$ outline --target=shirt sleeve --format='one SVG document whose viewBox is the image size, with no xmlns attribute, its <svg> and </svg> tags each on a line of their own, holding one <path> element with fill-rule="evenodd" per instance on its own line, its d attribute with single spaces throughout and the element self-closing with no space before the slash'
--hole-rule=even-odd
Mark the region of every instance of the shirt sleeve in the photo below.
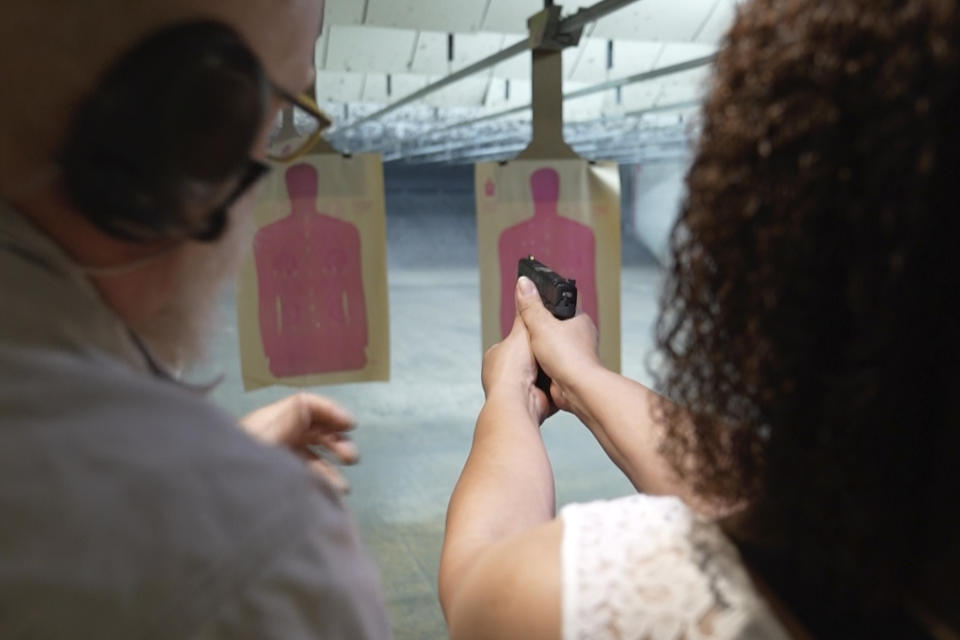
<svg viewBox="0 0 960 640">
<path fill-rule="evenodd" d="M 344 508 L 337 504 L 340 513 L 330 514 L 331 505 L 324 505 L 326 512 L 321 521 L 308 519 L 275 535 L 284 543 L 232 594 L 226 594 L 220 605 L 195 637 L 204 640 L 281 638 L 285 640 L 314 639 L 383 639 L 391 637 L 388 619 L 381 599 L 377 571 L 362 549 L 351 519 Z"/>
<path fill-rule="evenodd" d="M 570 505 L 563 509 L 562 580 L 563 640 L 677 640 L 719 640 L 755 638 L 788 638 L 763 601 L 758 597 L 736 551 L 717 526 L 698 517 L 677 499 L 639 495 L 612 501 Z"/>
</svg>

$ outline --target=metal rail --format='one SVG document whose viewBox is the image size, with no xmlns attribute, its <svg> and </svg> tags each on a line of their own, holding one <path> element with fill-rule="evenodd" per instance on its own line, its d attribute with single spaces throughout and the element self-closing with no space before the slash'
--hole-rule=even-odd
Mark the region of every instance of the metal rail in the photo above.
<svg viewBox="0 0 960 640">
<path fill-rule="evenodd" d="M 404 97 L 376 112 L 330 131 L 328 137 L 334 137 L 382 117 L 394 111 L 423 98 L 461 80 L 516 56 L 530 49 L 529 39 L 524 39 L 505 49 L 443 78 Z M 602 0 L 589 8 L 582 9 L 574 14 L 560 21 L 559 33 L 572 33 L 593 22 L 638 0 Z"/>
<path fill-rule="evenodd" d="M 560 32 L 574 32 L 579 29 L 636 1 L 637 0 L 603 0 L 590 7 L 581 9 L 576 13 L 562 20 L 560 24 Z"/>
<path fill-rule="evenodd" d="M 643 144 L 602 150 L 576 144 L 571 145 L 580 156 L 593 160 L 614 160 L 623 159 L 631 161 L 650 156 L 652 151 L 671 151 L 669 157 L 678 159 L 683 157 L 691 142 L 686 138 L 676 138 Z M 505 145 L 483 149 L 476 149 L 466 153 L 456 153 L 450 152 L 412 158 L 398 158 L 397 161 L 413 164 L 454 163 L 472 163 L 478 161 L 490 161 L 509 158 L 514 156 L 525 147 L 526 143 Z"/>
<path fill-rule="evenodd" d="M 566 138 L 567 143 L 582 155 L 588 155 L 592 152 L 604 150 L 607 143 L 613 143 L 614 148 L 637 149 L 683 140 L 690 142 L 691 138 L 683 128 L 676 125 L 645 128 L 639 128 L 640 122 L 633 122 L 632 126 L 620 128 L 598 139 L 585 130 L 581 131 L 572 131 Z M 529 135 L 512 135 L 492 139 L 476 144 L 469 144 L 465 146 L 450 145 L 403 154 L 384 154 L 384 162 L 401 161 L 411 163 L 445 161 L 494 156 L 512 151 L 523 150 L 529 143 Z"/>
<path fill-rule="evenodd" d="M 638 83 L 689 70 L 710 64 L 715 60 L 716 54 L 710 55 L 640 73 L 573 91 L 564 95 L 564 101 L 587 96 L 607 90 Z M 419 137 L 427 138 L 456 129 L 475 125 L 524 112 L 532 108 L 532 103 L 523 105 L 468 120 L 462 121 L 426 132 Z"/>
<path fill-rule="evenodd" d="M 571 92 L 563 96 L 565 100 L 574 99 L 616 88 L 686 71 L 712 64 L 716 58 L 716 53 L 706 56 L 636 74 L 619 79 L 602 83 Z"/>
<path fill-rule="evenodd" d="M 499 146 L 519 140 L 516 144 L 527 144 L 529 136 L 528 132 L 512 131 L 498 137 L 492 137 L 463 146 L 460 142 L 432 144 L 423 144 L 411 148 L 395 147 L 391 150 L 383 150 L 384 161 L 405 160 L 418 157 L 439 155 L 452 150 L 470 150 L 474 148 L 488 146 Z M 569 128 L 580 129 L 588 126 L 602 123 L 611 126 L 629 125 L 635 128 L 639 123 L 631 121 L 649 114 L 683 110 L 699 106 L 699 101 L 685 101 L 675 103 L 653 106 L 628 112 L 615 117 L 610 117 L 567 124 Z M 585 137 L 579 131 L 567 139 L 567 143 L 576 146 L 594 138 L 591 136 Z M 616 140 L 626 133 L 623 129 L 619 129 L 607 136 Z M 428 139 L 431 134 L 429 133 L 419 137 Z M 430 133 L 436 133 L 441 130 L 436 130 Z"/>
</svg>

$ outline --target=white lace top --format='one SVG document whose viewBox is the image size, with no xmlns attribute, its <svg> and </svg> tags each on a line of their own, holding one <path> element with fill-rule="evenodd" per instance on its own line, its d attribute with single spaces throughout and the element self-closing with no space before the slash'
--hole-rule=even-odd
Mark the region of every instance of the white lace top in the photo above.
<svg viewBox="0 0 960 640">
<path fill-rule="evenodd" d="M 562 510 L 564 529 L 562 549 L 563 593 L 563 640 L 670 640 L 789 639 L 788 635 L 755 589 L 736 550 L 716 525 L 699 517 L 677 499 L 637 495 L 611 501 L 569 505 Z"/>
</svg>

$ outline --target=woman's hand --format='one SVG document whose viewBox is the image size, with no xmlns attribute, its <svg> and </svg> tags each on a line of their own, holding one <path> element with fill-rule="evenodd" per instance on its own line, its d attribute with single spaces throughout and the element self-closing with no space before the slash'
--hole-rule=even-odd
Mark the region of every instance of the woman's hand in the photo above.
<svg viewBox="0 0 960 640">
<path fill-rule="evenodd" d="M 558 408 L 578 414 L 580 402 L 572 390 L 576 382 L 591 373 L 603 368 L 598 355 L 598 336 L 596 328 L 589 316 L 582 314 L 565 321 L 557 320 L 544 306 L 533 282 L 522 276 L 518 281 L 516 303 L 518 314 L 527 333 L 535 360 L 551 379 L 551 399 Z"/>
<path fill-rule="evenodd" d="M 501 342 L 489 349 L 484 356 L 482 372 L 482 383 L 488 401 L 501 399 L 522 402 L 524 407 L 538 424 L 542 423 L 552 412 L 551 404 L 546 394 L 535 386 L 538 370 L 536 360 L 531 349 L 529 335 L 522 321 L 517 316 L 510 334 Z M 516 294 L 519 303 L 519 285 Z"/>
<path fill-rule="evenodd" d="M 345 494 L 349 489 L 347 481 L 323 455 L 318 454 L 317 450 L 328 451 L 337 462 L 344 464 L 354 464 L 358 459 L 358 449 L 346 433 L 354 428 L 354 419 L 346 410 L 328 399 L 313 395 L 301 393 L 264 407 L 243 418 L 240 423 L 244 430 L 268 445 L 286 447 L 306 461 L 312 470 Z"/>
</svg>

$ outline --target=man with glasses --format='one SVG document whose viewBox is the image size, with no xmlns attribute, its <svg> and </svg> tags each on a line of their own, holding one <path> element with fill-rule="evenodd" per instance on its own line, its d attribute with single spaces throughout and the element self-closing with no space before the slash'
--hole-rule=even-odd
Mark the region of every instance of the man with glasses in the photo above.
<svg viewBox="0 0 960 640">
<path fill-rule="evenodd" d="M 89 637 L 374 638 L 390 636 L 374 568 L 364 554 L 341 498 L 342 478 L 316 452 L 319 446 L 344 463 L 356 460 L 349 414 L 326 399 L 302 394 L 261 409 L 237 424 L 176 376 L 200 356 L 222 283 L 232 279 L 241 251 L 249 245 L 257 180 L 271 167 L 308 152 L 329 122 L 308 97 L 296 97 L 313 82 L 313 48 L 323 12 L 323 0 L 84 0 L 32 0 L 5 7 L 0 38 L 0 332 L 0 637 Z"/>
</svg>

